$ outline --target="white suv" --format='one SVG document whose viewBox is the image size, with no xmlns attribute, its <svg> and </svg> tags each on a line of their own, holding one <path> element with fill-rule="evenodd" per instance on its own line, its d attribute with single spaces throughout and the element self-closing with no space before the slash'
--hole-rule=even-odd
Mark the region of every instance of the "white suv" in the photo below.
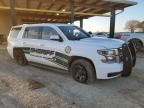
<svg viewBox="0 0 144 108">
<path fill-rule="evenodd" d="M 117 38 L 122 40 L 126 42 L 133 41 L 134 44 L 137 50 L 138 50 L 144 46 L 144 33 L 133 33 L 125 32 L 121 32 L 123 33 L 118 33 L 114 36 Z"/>
<path fill-rule="evenodd" d="M 18 26 L 13 26 L 8 37 L 8 44 L 7 48 L 9 55 L 17 61 L 21 65 L 25 65 L 29 63 L 35 63 L 64 70 L 66 70 L 71 73 L 72 77 L 77 81 L 83 83 L 93 82 L 96 79 L 108 79 L 116 77 L 121 75 L 124 76 L 129 76 L 132 70 L 132 55 L 128 46 L 124 41 L 114 39 L 100 38 L 93 38 L 83 30 L 73 25 L 65 24 L 26 24 Z"/>
</svg>

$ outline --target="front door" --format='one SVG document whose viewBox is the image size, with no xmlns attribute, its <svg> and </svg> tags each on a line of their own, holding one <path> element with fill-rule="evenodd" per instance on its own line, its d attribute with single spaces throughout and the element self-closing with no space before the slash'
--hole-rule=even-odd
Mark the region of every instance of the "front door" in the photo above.
<svg viewBox="0 0 144 108">
<path fill-rule="evenodd" d="M 47 65 L 63 69 L 67 70 L 69 57 L 66 53 L 65 50 L 66 46 L 65 43 L 60 35 L 54 28 L 50 27 L 43 27 L 42 34 L 42 39 L 40 43 L 41 44 L 41 48 L 43 51 L 43 62 L 46 66 Z M 62 40 L 61 41 L 54 39 L 55 37 L 60 37 L 58 38 Z"/>
</svg>

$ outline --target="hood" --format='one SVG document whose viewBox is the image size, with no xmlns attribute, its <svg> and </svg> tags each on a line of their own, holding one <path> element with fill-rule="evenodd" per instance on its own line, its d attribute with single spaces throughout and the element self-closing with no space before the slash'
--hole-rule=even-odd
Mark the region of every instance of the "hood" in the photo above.
<svg viewBox="0 0 144 108">
<path fill-rule="evenodd" d="M 107 48 L 118 48 L 122 46 L 123 43 L 124 45 L 124 41 L 116 39 L 107 38 L 103 37 L 90 37 L 92 38 L 87 38 L 79 40 L 82 42 L 94 44 L 98 46 L 104 47 Z"/>
</svg>

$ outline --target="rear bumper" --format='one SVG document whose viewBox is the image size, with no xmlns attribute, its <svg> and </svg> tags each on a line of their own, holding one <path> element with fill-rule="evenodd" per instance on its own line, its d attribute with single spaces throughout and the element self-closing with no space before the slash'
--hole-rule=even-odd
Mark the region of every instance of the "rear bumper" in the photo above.
<svg viewBox="0 0 144 108">
<path fill-rule="evenodd" d="M 8 54 L 12 57 L 10 58 L 14 58 L 13 55 L 13 47 L 7 46 L 7 48 Z"/>
</svg>

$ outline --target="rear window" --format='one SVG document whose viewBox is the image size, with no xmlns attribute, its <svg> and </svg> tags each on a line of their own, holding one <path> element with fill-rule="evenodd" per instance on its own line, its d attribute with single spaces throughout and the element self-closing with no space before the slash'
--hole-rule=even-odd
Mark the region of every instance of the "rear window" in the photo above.
<svg viewBox="0 0 144 108">
<path fill-rule="evenodd" d="M 10 34 L 10 39 L 16 39 L 21 29 L 22 28 L 12 28 Z"/>
<path fill-rule="evenodd" d="M 26 28 L 23 38 L 32 39 L 41 39 L 42 35 L 41 37 L 42 31 L 42 27 L 29 27 L 27 28 Z"/>
</svg>

